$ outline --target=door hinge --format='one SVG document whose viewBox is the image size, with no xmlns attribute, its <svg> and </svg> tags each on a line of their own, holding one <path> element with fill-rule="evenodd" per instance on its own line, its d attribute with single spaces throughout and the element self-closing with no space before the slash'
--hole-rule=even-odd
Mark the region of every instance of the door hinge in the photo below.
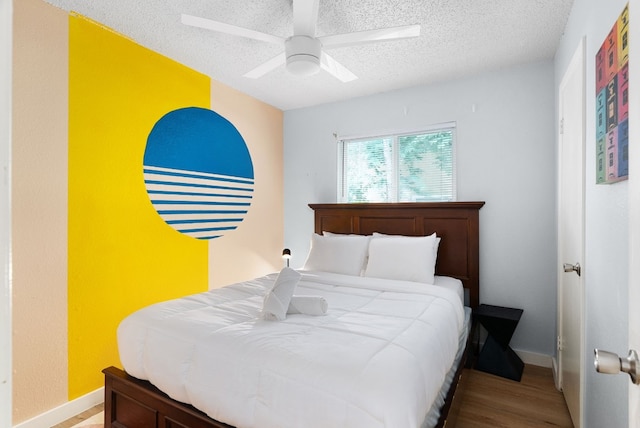
<svg viewBox="0 0 640 428">
<path fill-rule="evenodd" d="M 564 131 L 564 118 L 561 118 L 559 126 L 560 130 L 558 131 L 560 131 L 560 135 L 563 135 Z"/>
<path fill-rule="evenodd" d="M 561 336 L 557 336 L 557 349 L 558 351 L 562 351 L 563 349 L 563 342 Z"/>
</svg>

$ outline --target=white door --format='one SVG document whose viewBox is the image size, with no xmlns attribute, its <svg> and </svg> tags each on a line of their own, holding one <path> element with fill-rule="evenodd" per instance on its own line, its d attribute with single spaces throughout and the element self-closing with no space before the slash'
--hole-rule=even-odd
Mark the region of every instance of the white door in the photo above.
<svg viewBox="0 0 640 428">
<path fill-rule="evenodd" d="M 580 270 L 583 264 L 584 256 L 584 132 L 585 126 L 584 103 L 584 42 L 582 39 L 563 78 L 559 90 L 559 154 L 558 231 L 558 382 L 561 387 L 575 427 L 581 427 L 583 405 L 584 361 L 582 357 L 584 338 L 583 326 L 584 298 L 584 283 Z"/>
<path fill-rule="evenodd" d="M 629 318 L 628 322 L 629 336 L 629 349 L 635 350 L 640 353 L 640 233 L 640 148 L 638 143 L 632 151 L 630 144 L 629 163 L 630 172 L 629 179 L 629 195 L 630 249 L 629 262 L 630 266 L 629 279 Z M 640 428 L 640 385 L 635 385 L 629 382 L 629 428 Z M 640 111 L 640 91 L 636 91 L 630 103 L 635 103 L 636 108 L 632 109 L 630 104 L 630 114 L 637 118 Z M 636 119 L 633 125 L 633 133 L 630 126 L 630 138 L 637 143 L 640 135 L 640 120 Z M 640 73 L 635 73 L 635 81 L 640 80 Z M 640 13 L 635 19 L 640 22 Z M 637 63 L 640 68 L 640 55 Z M 636 52 L 640 54 L 640 48 Z M 640 37 L 640 31 L 637 36 Z"/>
<path fill-rule="evenodd" d="M 640 353 L 640 211 L 640 144 L 638 144 L 640 136 L 640 91 L 632 89 L 629 94 L 629 141 L 635 144 L 629 144 L 629 174 L 628 187 L 629 209 L 629 245 L 628 320 L 629 348 Z M 630 82 L 634 82 L 634 89 L 640 82 L 640 25 L 629 25 L 630 52 L 629 57 L 629 73 Z M 629 428 L 640 428 L 640 385 L 636 385 L 629 381 L 628 408 Z M 630 23 L 640 23 L 640 0 L 630 0 L 629 5 L 629 17 Z M 623 354 L 619 356 L 626 359 L 627 355 Z M 626 374 L 621 374 L 629 379 Z"/>
<path fill-rule="evenodd" d="M 629 334 L 629 348 L 640 352 L 640 299 L 640 143 L 640 90 L 633 88 L 630 92 L 630 106 L 629 115 L 630 119 L 629 138 L 635 144 L 629 144 L 629 181 L 628 185 L 629 199 L 629 212 L 630 246 L 629 263 L 630 267 L 629 278 L 629 318 L 628 322 Z M 638 88 L 640 84 L 640 24 L 640 0 L 631 0 L 629 5 L 630 23 L 635 23 L 629 27 L 630 52 L 629 59 L 630 78 L 634 88 Z M 640 428 L 640 386 L 629 383 L 629 428 Z"/>
<path fill-rule="evenodd" d="M 628 322 L 629 336 L 629 349 L 635 350 L 640 353 L 640 309 L 640 146 L 632 150 L 630 145 L 630 152 L 629 165 L 630 169 L 629 184 L 629 201 L 630 211 L 629 215 L 630 229 L 630 252 L 629 259 L 630 263 L 629 282 L 629 318 Z M 629 428 L 640 428 L 640 385 L 635 385 L 629 382 Z M 630 102 L 635 102 L 638 108 L 630 110 L 630 114 L 637 115 L 640 111 L 640 90 L 636 93 Z M 635 131 L 630 133 L 630 138 L 637 142 L 640 135 L 640 120 L 636 119 L 634 125 Z M 634 81 L 638 81 L 640 73 L 636 73 Z M 637 65 L 640 66 L 640 60 Z"/>
</svg>

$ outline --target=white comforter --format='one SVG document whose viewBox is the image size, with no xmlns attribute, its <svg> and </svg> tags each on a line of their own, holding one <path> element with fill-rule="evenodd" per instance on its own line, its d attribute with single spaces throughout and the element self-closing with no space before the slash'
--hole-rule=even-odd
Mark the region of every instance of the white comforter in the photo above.
<svg viewBox="0 0 640 428">
<path fill-rule="evenodd" d="M 376 427 L 419 428 L 451 365 L 458 347 L 458 336 L 463 326 L 463 306 L 456 292 L 446 288 L 421 284 L 303 271 L 303 276 L 295 291 L 296 295 L 321 295 L 328 301 L 329 309 L 325 316 L 288 315 L 285 321 L 265 321 L 259 317 L 264 295 L 273 284 L 276 274 L 144 308 L 123 320 L 118 329 L 118 342 L 121 361 L 126 371 L 134 377 L 147 380 L 176 400 L 191 404 L 215 419 L 237 427 L 323 427 L 371 428 Z"/>
</svg>

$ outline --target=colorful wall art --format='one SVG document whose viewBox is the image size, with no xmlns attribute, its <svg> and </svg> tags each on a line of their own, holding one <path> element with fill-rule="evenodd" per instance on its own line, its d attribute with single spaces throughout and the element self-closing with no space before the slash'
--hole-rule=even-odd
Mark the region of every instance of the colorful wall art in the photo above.
<svg viewBox="0 0 640 428">
<path fill-rule="evenodd" d="M 212 110 L 194 107 L 174 110 L 163 116 L 154 126 L 148 138 L 144 156 L 144 172 L 145 184 L 150 200 L 160 217 L 176 231 L 198 239 L 210 239 L 222 237 L 226 233 L 237 228 L 248 212 L 254 188 L 254 173 L 251 157 L 243 138 L 233 124 Z"/>
<path fill-rule="evenodd" d="M 595 57 L 596 75 L 596 184 L 603 184 L 614 183 L 628 178 L 628 93 L 629 84 L 628 67 L 629 45 L 628 33 L 629 27 L 629 14 L 627 5 L 602 44 Z"/>
</svg>

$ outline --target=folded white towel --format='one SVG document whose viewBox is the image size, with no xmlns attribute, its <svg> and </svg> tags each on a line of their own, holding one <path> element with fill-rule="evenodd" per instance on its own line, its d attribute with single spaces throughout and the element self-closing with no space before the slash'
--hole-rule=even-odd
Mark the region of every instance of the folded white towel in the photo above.
<svg viewBox="0 0 640 428">
<path fill-rule="evenodd" d="M 265 320 L 284 320 L 286 317 L 286 313 L 295 288 L 301 276 L 300 273 L 288 267 L 284 267 L 280 272 L 274 283 L 272 290 L 265 296 L 262 314 Z"/>
<path fill-rule="evenodd" d="M 321 296 L 299 296 L 293 295 L 288 306 L 287 314 L 297 314 L 314 315 L 314 316 L 327 314 L 326 313 L 328 309 L 328 304 L 325 298 Z"/>
</svg>

